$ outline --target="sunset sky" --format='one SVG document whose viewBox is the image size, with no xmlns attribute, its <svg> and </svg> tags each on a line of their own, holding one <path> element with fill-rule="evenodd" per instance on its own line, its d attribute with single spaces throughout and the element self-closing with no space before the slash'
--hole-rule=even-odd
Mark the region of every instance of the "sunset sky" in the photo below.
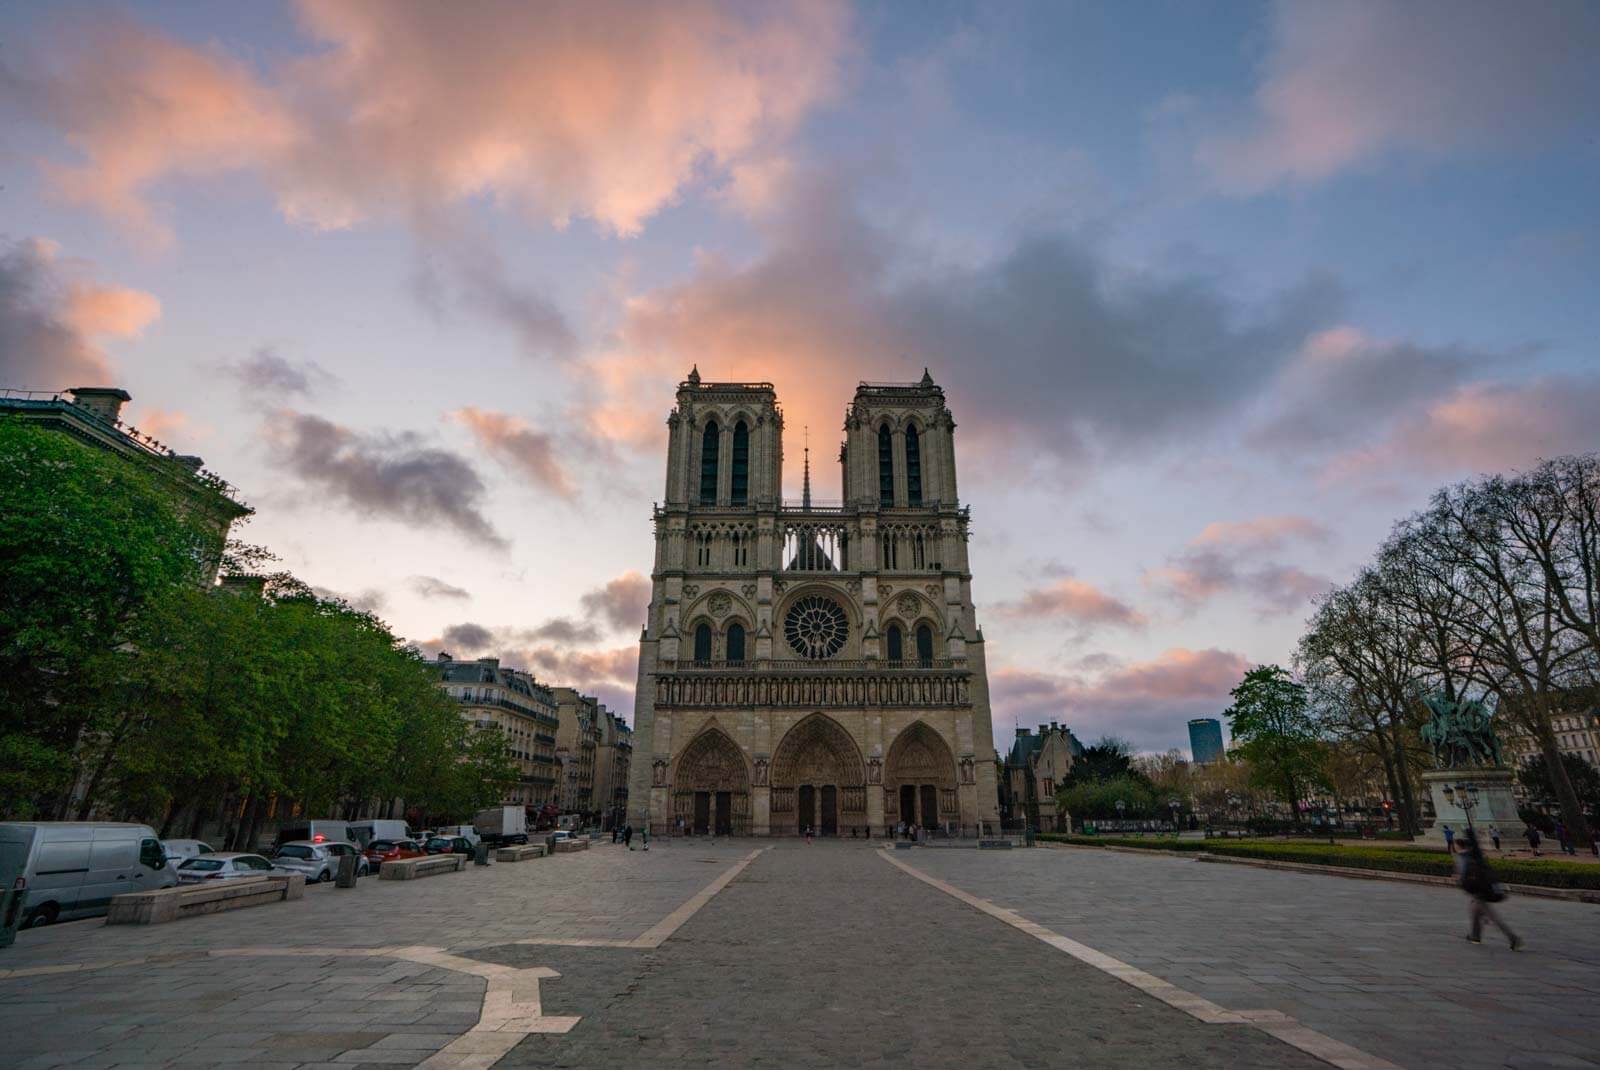
<svg viewBox="0 0 1600 1070">
<path fill-rule="evenodd" d="M 117 384 L 133 394 L 128 420 L 224 475 L 258 512 L 241 533 L 307 581 L 374 609 L 425 649 L 487 655 L 593 692 L 629 717 L 673 387 L 696 363 L 706 379 L 772 380 L 786 413 L 788 490 L 799 493 L 802 428 L 810 428 L 820 498 L 837 497 L 839 426 L 856 380 L 915 380 L 929 367 L 955 412 L 962 495 L 972 508 L 974 593 L 988 648 L 996 734 L 1057 719 L 1087 742 L 1110 732 L 1145 750 L 1187 745 L 1185 720 L 1218 713 L 1247 666 L 1288 659 L 1313 597 L 1363 564 L 1390 526 L 1444 482 L 1600 443 L 1600 5 L 1584 2 L 867 4 L 795 3 L 10 3 L 0 5 L 0 387 L 43 390 Z"/>
</svg>

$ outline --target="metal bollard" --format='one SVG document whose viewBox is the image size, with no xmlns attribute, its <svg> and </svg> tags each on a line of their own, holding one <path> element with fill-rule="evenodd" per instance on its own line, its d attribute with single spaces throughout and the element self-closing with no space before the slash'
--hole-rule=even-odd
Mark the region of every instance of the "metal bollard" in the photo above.
<svg viewBox="0 0 1600 1070">
<path fill-rule="evenodd" d="M 339 865 L 336 875 L 336 888 L 353 888 L 357 886 L 357 875 L 359 856 L 352 853 L 340 855 Z"/>
<path fill-rule="evenodd" d="M 474 845 L 474 864 L 480 866 L 485 866 L 489 865 L 489 847 L 487 843 L 481 841 Z"/>
</svg>

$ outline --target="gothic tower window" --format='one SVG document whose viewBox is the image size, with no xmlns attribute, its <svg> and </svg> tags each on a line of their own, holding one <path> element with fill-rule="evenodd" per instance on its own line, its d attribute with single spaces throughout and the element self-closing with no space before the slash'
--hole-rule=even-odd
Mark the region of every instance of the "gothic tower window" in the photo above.
<svg viewBox="0 0 1600 1070">
<path fill-rule="evenodd" d="M 717 492 L 719 451 L 720 447 L 720 429 L 714 420 L 707 423 L 703 435 L 700 492 L 700 504 L 707 505 L 715 504 Z"/>
<path fill-rule="evenodd" d="M 892 505 L 894 500 L 893 452 L 891 435 L 887 423 L 880 426 L 878 437 L 878 458 L 880 490 L 880 504 L 885 505 Z"/>
<path fill-rule="evenodd" d="M 905 439 L 908 503 L 912 505 L 922 505 L 922 489 L 919 436 L 914 426 L 907 429 Z"/>
<path fill-rule="evenodd" d="M 727 660 L 731 662 L 741 662 L 745 660 L 745 630 L 742 624 L 736 622 L 729 625 L 727 633 Z"/>
<path fill-rule="evenodd" d="M 701 664 L 710 663 L 712 650 L 712 634 L 710 626 L 704 622 L 696 627 L 694 635 L 694 661 Z"/>
<path fill-rule="evenodd" d="M 732 447 L 732 479 L 731 500 L 733 504 L 746 504 L 748 497 L 749 446 L 749 431 L 745 422 L 741 419 L 734 429 Z"/>
<path fill-rule="evenodd" d="M 917 657 L 924 666 L 930 665 L 933 657 L 933 639 L 931 629 L 927 624 L 917 626 L 916 635 Z"/>
<path fill-rule="evenodd" d="M 887 633 L 887 660 L 894 662 L 902 661 L 904 654 L 903 647 L 903 636 L 899 624 L 890 624 Z"/>
</svg>

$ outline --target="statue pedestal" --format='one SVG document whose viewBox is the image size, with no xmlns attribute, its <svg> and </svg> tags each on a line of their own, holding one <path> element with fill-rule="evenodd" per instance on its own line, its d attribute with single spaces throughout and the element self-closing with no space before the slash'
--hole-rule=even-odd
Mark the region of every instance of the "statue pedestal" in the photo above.
<svg viewBox="0 0 1600 1070">
<path fill-rule="evenodd" d="M 1423 773 L 1422 780 L 1429 789 L 1436 817 L 1433 824 L 1415 842 L 1444 847 L 1443 826 L 1448 825 L 1458 836 L 1468 828 L 1467 813 L 1456 801 L 1447 800 L 1442 789 L 1448 785 L 1455 789 L 1459 801 L 1462 785 L 1478 788 L 1477 802 L 1471 813 L 1473 827 L 1478 831 L 1480 844 L 1487 850 L 1491 846 L 1487 831 L 1490 825 L 1498 826 L 1503 842 L 1519 838 L 1523 827 L 1512 791 L 1513 771 L 1501 768 L 1477 768 L 1473 769 L 1439 770 Z"/>
</svg>

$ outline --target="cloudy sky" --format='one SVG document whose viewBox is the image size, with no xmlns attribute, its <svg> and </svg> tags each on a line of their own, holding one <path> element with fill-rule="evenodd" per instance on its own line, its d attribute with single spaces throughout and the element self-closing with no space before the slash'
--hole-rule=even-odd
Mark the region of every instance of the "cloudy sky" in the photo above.
<svg viewBox="0 0 1600 1070">
<path fill-rule="evenodd" d="M 1186 744 L 1185 719 L 1218 713 L 1246 666 L 1287 658 L 1314 596 L 1364 562 L 1390 525 L 1444 481 L 1600 445 L 1600 63 L 1600 5 L 1578 2 L 1040 4 L 607 3 L 18 3 L 0 5 L 0 385 L 30 390 L 113 383 L 131 391 L 130 421 L 227 476 L 258 512 L 243 532 L 311 583 L 378 610 L 405 636 L 464 655 L 497 653 L 555 683 L 577 683 L 629 713 L 672 389 L 695 362 L 708 379 L 771 379 L 787 412 L 791 491 L 798 492 L 799 430 L 831 443 L 856 380 L 938 379 L 956 415 L 963 495 L 973 508 L 975 590 L 989 651 L 997 737 L 1046 719 L 1155 748 Z"/>
</svg>

